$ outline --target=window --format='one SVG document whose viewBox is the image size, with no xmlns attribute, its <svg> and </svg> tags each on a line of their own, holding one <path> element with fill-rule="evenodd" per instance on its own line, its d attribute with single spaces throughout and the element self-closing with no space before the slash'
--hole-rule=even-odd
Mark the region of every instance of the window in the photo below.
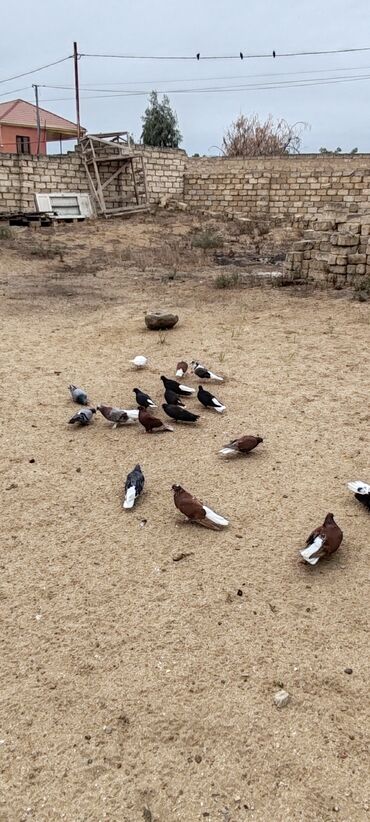
<svg viewBox="0 0 370 822">
<path fill-rule="evenodd" d="M 30 138 L 27 136 L 16 136 L 16 143 L 17 153 L 20 154 L 30 154 Z"/>
</svg>

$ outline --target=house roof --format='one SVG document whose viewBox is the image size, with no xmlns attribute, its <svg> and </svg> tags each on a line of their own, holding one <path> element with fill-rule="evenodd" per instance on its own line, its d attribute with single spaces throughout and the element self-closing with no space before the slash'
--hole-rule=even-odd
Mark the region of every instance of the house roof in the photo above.
<svg viewBox="0 0 370 822">
<path fill-rule="evenodd" d="M 36 106 L 33 104 L 20 99 L 0 103 L 0 125 L 12 125 L 28 127 L 36 127 Z M 74 123 L 49 111 L 39 107 L 41 129 L 55 133 L 73 136 L 77 136 L 77 125 Z M 80 130 L 85 133 L 85 128 Z"/>
</svg>

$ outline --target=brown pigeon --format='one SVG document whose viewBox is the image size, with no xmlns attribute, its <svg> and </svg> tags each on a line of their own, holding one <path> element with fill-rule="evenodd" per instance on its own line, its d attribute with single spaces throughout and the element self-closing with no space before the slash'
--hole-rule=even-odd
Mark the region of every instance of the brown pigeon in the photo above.
<svg viewBox="0 0 370 822">
<path fill-rule="evenodd" d="M 325 518 L 324 523 L 313 531 L 308 538 L 306 542 L 306 547 L 299 552 L 307 563 L 314 565 L 323 557 L 327 557 L 337 551 L 343 539 L 343 533 L 334 520 L 334 514 L 328 513 Z"/>
<path fill-rule="evenodd" d="M 232 441 L 221 449 L 219 453 L 225 456 L 234 455 L 240 453 L 245 454 L 256 448 L 258 444 L 263 442 L 263 438 L 257 436 L 249 435 L 244 435 Z"/>
<path fill-rule="evenodd" d="M 147 410 L 140 406 L 139 411 L 139 421 L 145 429 L 146 433 L 158 432 L 165 431 L 172 431 L 174 429 L 164 423 L 158 418 L 152 416 Z"/>
<path fill-rule="evenodd" d="M 228 520 L 217 514 L 192 495 L 179 485 L 173 485 L 172 489 L 174 492 L 174 504 L 189 520 L 214 530 L 220 530 L 229 524 Z"/>
<path fill-rule="evenodd" d="M 188 365 L 186 361 L 180 361 L 177 363 L 176 370 L 176 376 L 180 378 L 184 376 L 188 369 Z"/>
</svg>

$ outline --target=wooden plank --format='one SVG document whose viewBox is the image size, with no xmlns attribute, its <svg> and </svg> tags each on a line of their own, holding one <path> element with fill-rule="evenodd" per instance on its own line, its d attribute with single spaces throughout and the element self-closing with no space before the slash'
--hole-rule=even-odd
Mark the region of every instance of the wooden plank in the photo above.
<svg viewBox="0 0 370 822">
<path fill-rule="evenodd" d="M 133 182 L 135 194 L 137 205 L 139 205 L 139 196 L 138 191 L 135 174 L 134 163 L 132 159 L 131 162 L 131 167 Z"/>
<path fill-rule="evenodd" d="M 113 173 L 111 175 L 102 185 L 102 190 L 104 190 L 109 184 L 110 183 L 123 172 L 123 165 Z"/>
<path fill-rule="evenodd" d="M 148 192 L 147 185 L 145 168 L 144 159 L 143 155 L 139 155 L 141 156 L 141 160 L 143 177 L 145 194 L 145 202 L 148 206 L 149 204 Z"/>
</svg>

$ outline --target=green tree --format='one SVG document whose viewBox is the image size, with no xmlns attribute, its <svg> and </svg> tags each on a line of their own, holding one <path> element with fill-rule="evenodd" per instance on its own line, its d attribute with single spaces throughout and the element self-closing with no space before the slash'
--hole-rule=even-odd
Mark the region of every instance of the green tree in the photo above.
<svg viewBox="0 0 370 822">
<path fill-rule="evenodd" d="M 141 138 L 144 144 L 150 146 L 177 148 L 182 140 L 182 136 L 178 126 L 177 114 L 172 110 L 168 96 L 164 95 L 162 101 L 159 101 L 157 92 L 152 91 L 149 98 L 149 104 L 142 118 L 143 126 Z"/>
</svg>

